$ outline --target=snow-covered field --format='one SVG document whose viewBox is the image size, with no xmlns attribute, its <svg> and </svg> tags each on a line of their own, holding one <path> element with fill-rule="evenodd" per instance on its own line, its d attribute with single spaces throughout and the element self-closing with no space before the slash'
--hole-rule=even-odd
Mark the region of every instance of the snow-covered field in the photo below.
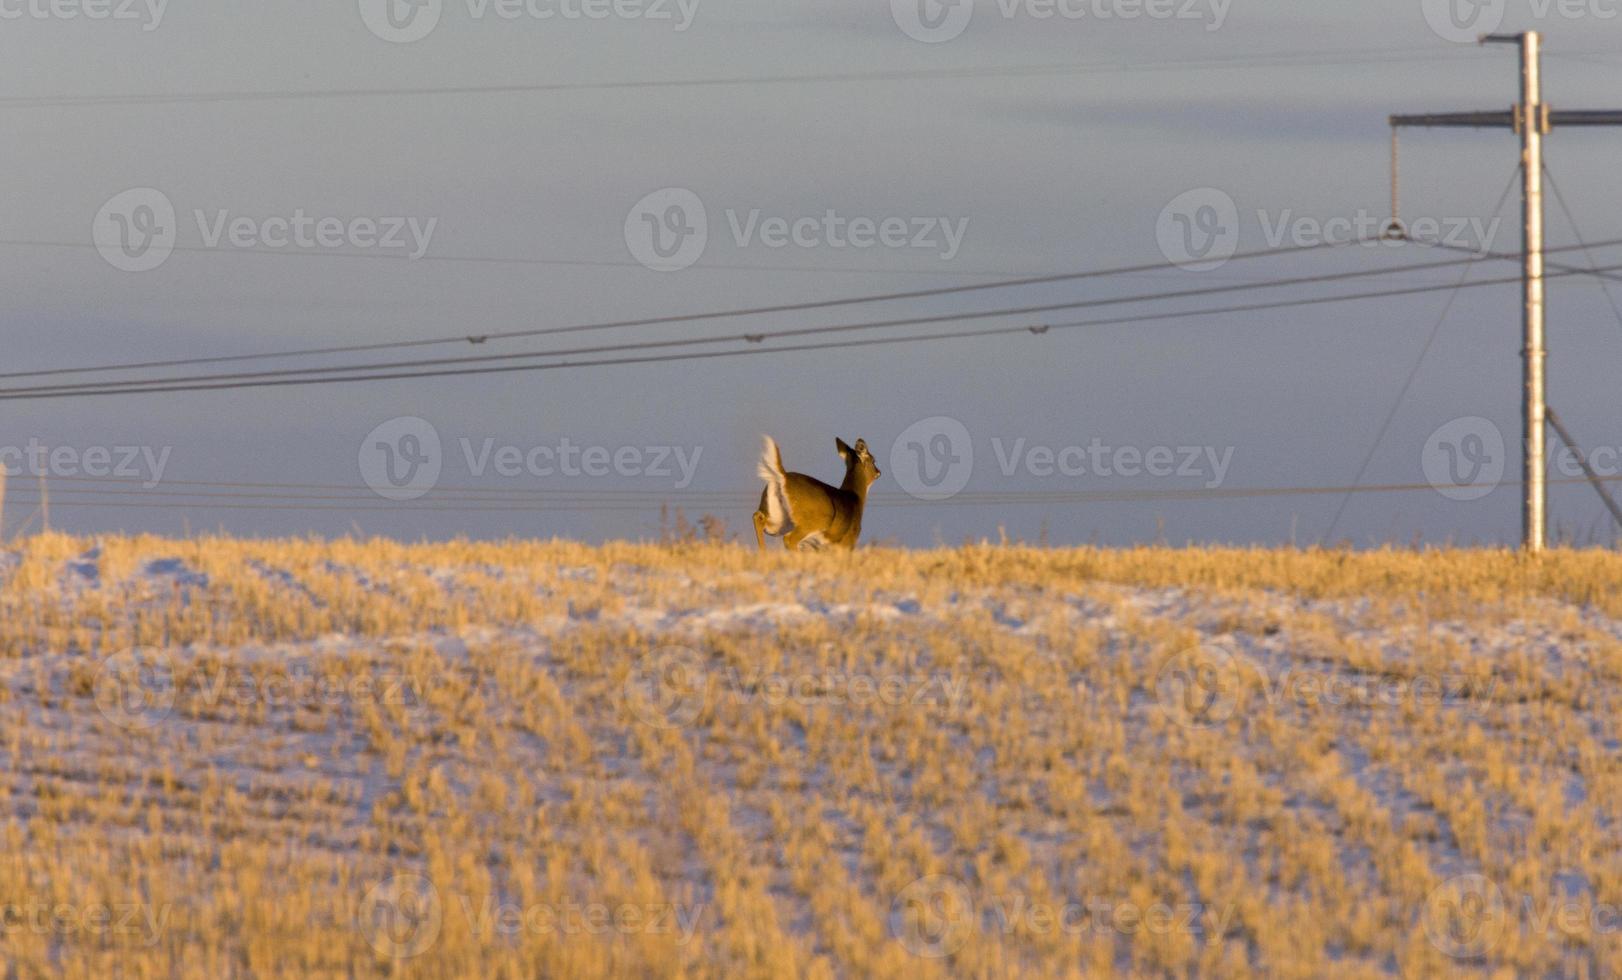
<svg viewBox="0 0 1622 980">
<path fill-rule="evenodd" d="M 0 945 L 17 975 L 736 976 L 1250 974 L 1315 976 L 1503 971 L 1603 976 L 1622 970 L 1622 560 L 1599 554 L 1558 554 L 1535 566 L 1505 553 L 1055 552 L 1007 548 L 790 556 L 719 546 L 86 540 L 52 536 L 0 554 Z"/>
</svg>

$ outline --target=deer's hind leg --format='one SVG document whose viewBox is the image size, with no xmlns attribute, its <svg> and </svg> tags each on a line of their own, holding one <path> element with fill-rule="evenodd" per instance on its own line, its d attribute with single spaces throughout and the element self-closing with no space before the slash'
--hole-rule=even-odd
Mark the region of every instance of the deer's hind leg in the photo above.
<svg viewBox="0 0 1622 980">
<path fill-rule="evenodd" d="M 759 549 L 764 550 L 766 546 L 765 540 L 769 519 L 768 512 L 768 498 L 769 488 L 765 488 L 762 493 L 760 504 L 753 516 L 753 520 L 757 536 L 757 542 Z"/>
</svg>

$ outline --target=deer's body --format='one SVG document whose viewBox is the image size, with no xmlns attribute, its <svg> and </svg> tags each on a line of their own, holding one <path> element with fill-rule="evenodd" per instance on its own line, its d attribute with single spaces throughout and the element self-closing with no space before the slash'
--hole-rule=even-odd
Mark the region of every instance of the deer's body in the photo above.
<svg viewBox="0 0 1622 980">
<path fill-rule="evenodd" d="M 787 472 L 783 465 L 780 451 L 774 440 L 767 436 L 758 472 L 766 482 L 759 507 L 754 515 L 758 546 L 764 549 L 766 535 L 781 536 L 788 549 L 831 547 L 853 549 L 859 539 L 868 486 L 881 475 L 864 441 L 859 439 L 854 448 L 837 439 L 838 450 L 846 466 L 846 475 L 840 487 L 834 487 L 804 474 Z"/>
</svg>

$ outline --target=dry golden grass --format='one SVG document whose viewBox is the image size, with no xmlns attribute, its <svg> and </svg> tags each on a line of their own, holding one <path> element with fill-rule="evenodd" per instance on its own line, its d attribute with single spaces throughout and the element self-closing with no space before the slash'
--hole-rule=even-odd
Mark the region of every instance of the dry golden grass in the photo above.
<svg viewBox="0 0 1622 980">
<path fill-rule="evenodd" d="M 967 549 L 795 556 L 716 545 L 439 544 L 41 536 L 0 557 L 0 941 L 11 976 L 939 976 L 1613 974 L 1622 968 L 1622 558 L 1600 553 L 1375 552 Z"/>
</svg>

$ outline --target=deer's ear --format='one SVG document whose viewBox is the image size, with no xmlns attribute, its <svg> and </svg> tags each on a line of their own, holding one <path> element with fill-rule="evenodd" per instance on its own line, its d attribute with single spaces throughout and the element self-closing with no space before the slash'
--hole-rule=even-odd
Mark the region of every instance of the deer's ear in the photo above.
<svg viewBox="0 0 1622 980">
<path fill-rule="evenodd" d="M 839 454 L 842 458 L 852 456 L 854 451 L 840 438 L 836 438 L 836 447 Z"/>
<path fill-rule="evenodd" d="M 863 453 L 867 451 L 868 448 L 865 439 L 859 439 L 855 446 L 855 451 L 859 453 Z"/>
</svg>

